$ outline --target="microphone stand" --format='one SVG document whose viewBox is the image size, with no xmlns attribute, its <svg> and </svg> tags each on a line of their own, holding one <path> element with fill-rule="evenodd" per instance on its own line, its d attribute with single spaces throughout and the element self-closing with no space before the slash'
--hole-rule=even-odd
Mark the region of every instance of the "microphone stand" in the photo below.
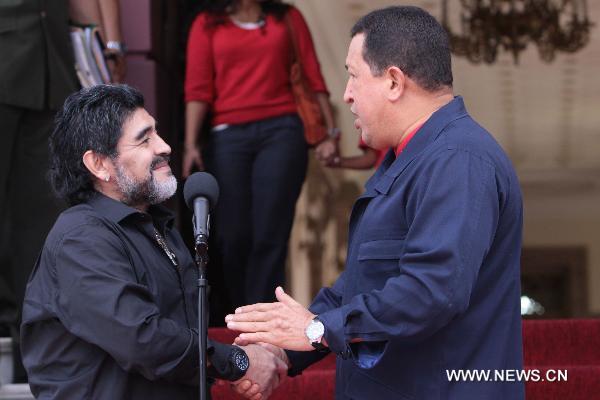
<svg viewBox="0 0 600 400">
<path fill-rule="evenodd" d="M 195 237 L 195 261 L 199 270 L 199 277 L 197 282 L 198 290 L 198 307 L 199 325 L 198 329 L 199 335 L 199 355 L 200 377 L 200 400 L 206 400 L 208 387 L 207 382 L 207 359 L 206 355 L 207 351 L 208 315 L 208 299 L 207 292 L 208 282 L 206 278 L 206 268 L 208 261 L 208 236 L 201 233 Z"/>
</svg>

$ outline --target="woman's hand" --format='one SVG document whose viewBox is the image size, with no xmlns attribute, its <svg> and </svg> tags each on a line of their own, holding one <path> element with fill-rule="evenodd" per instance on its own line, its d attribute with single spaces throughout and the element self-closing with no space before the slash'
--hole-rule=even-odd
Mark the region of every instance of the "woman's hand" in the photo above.
<svg viewBox="0 0 600 400">
<path fill-rule="evenodd" d="M 182 163 L 182 177 L 187 178 L 190 174 L 193 167 L 196 166 L 199 171 L 204 171 L 204 165 L 200 149 L 194 146 L 195 147 L 185 147 L 184 151 Z"/>
</svg>

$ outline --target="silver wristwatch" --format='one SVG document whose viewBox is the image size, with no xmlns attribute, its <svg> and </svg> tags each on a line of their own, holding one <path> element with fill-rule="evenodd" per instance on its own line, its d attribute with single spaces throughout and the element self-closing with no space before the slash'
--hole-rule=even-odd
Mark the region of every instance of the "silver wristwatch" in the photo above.
<svg viewBox="0 0 600 400">
<path fill-rule="evenodd" d="M 126 54 L 127 49 L 126 45 L 122 42 L 118 41 L 108 41 L 106 44 L 106 49 L 124 56 L 125 52 Z"/>
<path fill-rule="evenodd" d="M 305 334 L 307 337 L 310 343 L 316 350 L 321 351 L 325 349 L 325 347 L 322 343 L 322 339 L 325 332 L 325 328 L 322 322 L 315 317 L 310 323 L 305 330 Z"/>
</svg>

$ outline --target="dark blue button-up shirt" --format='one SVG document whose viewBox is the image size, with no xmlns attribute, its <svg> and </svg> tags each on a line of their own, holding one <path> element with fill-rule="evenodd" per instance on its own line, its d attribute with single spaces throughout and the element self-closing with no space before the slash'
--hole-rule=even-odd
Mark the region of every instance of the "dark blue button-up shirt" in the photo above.
<svg viewBox="0 0 600 400">
<path fill-rule="evenodd" d="M 322 289 L 309 309 L 325 324 L 325 337 L 331 350 L 337 354 L 336 399 L 419 399 L 454 400 L 476 399 L 499 400 L 524 398 L 524 383 L 516 380 L 505 382 L 492 380 L 495 372 L 520 370 L 523 366 L 521 336 L 519 259 L 521 246 L 522 218 L 522 199 L 517 177 L 508 158 L 490 134 L 470 117 L 461 98 L 457 97 L 432 115 L 397 158 L 391 150 L 380 167 L 366 185 L 364 194 L 357 200 L 352 211 L 346 268 L 332 288 Z M 492 381 L 455 381 L 448 376 L 457 370 L 482 370 L 491 372 Z M 295 373 L 320 355 L 289 353 Z M 362 338 L 362 343 L 352 343 L 353 338 Z"/>
</svg>

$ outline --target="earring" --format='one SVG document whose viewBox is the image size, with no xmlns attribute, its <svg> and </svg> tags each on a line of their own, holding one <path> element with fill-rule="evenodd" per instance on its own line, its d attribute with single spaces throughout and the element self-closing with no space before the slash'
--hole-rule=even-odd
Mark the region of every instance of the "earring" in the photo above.
<svg viewBox="0 0 600 400">
<path fill-rule="evenodd" d="M 106 176 L 105 179 L 106 182 L 109 182 L 110 178 L 110 176 Z"/>
</svg>

